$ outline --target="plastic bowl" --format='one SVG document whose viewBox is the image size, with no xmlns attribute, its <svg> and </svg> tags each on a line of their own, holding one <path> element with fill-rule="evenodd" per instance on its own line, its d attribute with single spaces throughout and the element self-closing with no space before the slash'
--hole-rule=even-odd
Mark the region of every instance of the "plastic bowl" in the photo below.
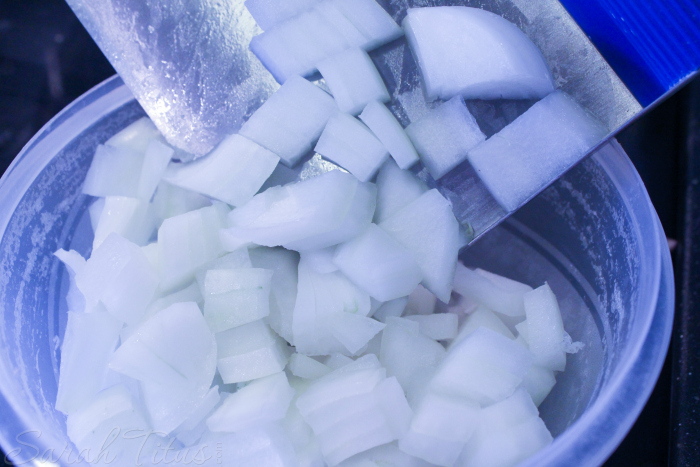
<svg viewBox="0 0 700 467">
<path fill-rule="evenodd" d="M 557 386 L 540 410 L 555 439 L 552 445 L 527 461 L 525 465 L 598 466 L 609 456 L 633 424 L 655 384 L 668 347 L 672 325 L 674 294 L 670 257 L 661 226 L 637 172 L 620 147 L 613 142 L 564 177 L 515 216 L 463 254 L 464 262 L 500 272 L 535 286 L 547 280 L 560 298 L 566 327 L 574 339 L 586 343 L 585 349 L 569 358 L 567 372 L 559 375 Z M 47 124 L 19 155 L 0 181 L 0 334 L 0 444 L 16 464 L 43 465 L 75 465 L 75 456 L 69 458 L 64 450 L 71 446 L 66 436 L 65 417 L 54 409 L 60 357 L 60 344 L 66 318 L 65 294 L 68 275 L 52 253 L 59 248 L 72 248 L 88 255 L 92 237 L 87 209 L 92 200 L 81 194 L 81 185 L 96 146 L 144 113 L 120 79 L 114 76 L 84 95 Z"/>
</svg>

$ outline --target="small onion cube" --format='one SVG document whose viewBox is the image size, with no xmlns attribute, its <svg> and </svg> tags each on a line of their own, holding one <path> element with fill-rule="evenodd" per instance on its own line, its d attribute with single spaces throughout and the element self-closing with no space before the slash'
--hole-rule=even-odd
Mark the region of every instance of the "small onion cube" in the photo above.
<svg viewBox="0 0 700 467">
<path fill-rule="evenodd" d="M 158 140 L 164 143 L 164 138 L 158 130 L 153 122 L 147 117 L 142 117 L 129 125 L 107 140 L 104 145 L 115 148 L 125 148 L 139 154 L 145 154 L 150 143 L 154 140 Z"/>
<path fill-rule="evenodd" d="M 317 9 L 313 9 L 300 15 L 296 19 L 303 28 L 310 33 L 313 43 L 317 45 L 319 52 L 313 61 L 317 69 L 319 63 L 336 54 L 341 53 L 351 46 L 340 31 L 336 30 Z"/>
<path fill-rule="evenodd" d="M 333 170 L 317 177 L 282 187 L 273 187 L 255 196 L 251 202 L 232 211 L 228 219 L 228 232 L 237 238 L 250 241 L 263 246 L 284 246 L 289 249 L 308 250 L 324 248 L 346 241 L 362 232 L 371 221 L 376 203 L 376 190 L 371 184 L 360 184 L 354 176 L 337 170 Z"/>
<path fill-rule="evenodd" d="M 325 318 L 331 333 L 345 348 L 349 354 L 355 355 L 376 335 L 381 332 L 385 325 L 374 319 L 352 313 L 342 312 L 329 314 Z"/>
<path fill-rule="evenodd" d="M 314 8 L 325 20 L 328 25 L 336 30 L 345 40 L 350 47 L 363 47 L 368 43 L 367 39 L 343 13 L 338 8 L 333 2 L 325 1 L 320 1 Z"/>
<path fill-rule="evenodd" d="M 314 271 L 320 274 L 325 274 L 334 272 L 339 270 L 338 266 L 334 264 L 333 260 L 337 246 L 330 247 L 316 250 L 303 251 L 302 260 Z"/>
<path fill-rule="evenodd" d="M 138 405 L 125 385 L 119 384 L 106 389 L 90 400 L 81 410 L 68 416 L 66 421 L 67 433 L 70 439 L 80 452 L 99 453 L 105 448 L 106 440 L 114 439 L 109 447 L 109 460 L 117 465 L 125 465 L 133 462 L 141 452 L 150 452 L 166 440 L 156 435 L 150 436 L 148 440 L 129 438 L 128 432 L 135 435 L 150 433 L 152 429 Z"/>
<path fill-rule="evenodd" d="M 223 255 L 205 264 L 199 268 L 195 275 L 197 283 L 203 297 L 206 293 L 205 288 L 206 275 L 209 270 L 232 269 L 249 269 L 253 267 L 252 264 L 249 251 L 247 248 L 243 247 Z"/>
<path fill-rule="evenodd" d="M 138 198 L 144 201 L 149 202 L 152 198 L 175 152 L 171 147 L 165 144 L 158 139 L 152 139 L 149 143 L 146 149 L 137 192 Z"/>
<path fill-rule="evenodd" d="M 385 323 L 389 317 L 399 317 L 403 314 L 405 309 L 408 302 L 408 297 L 402 297 L 397 299 L 385 302 L 377 309 L 373 315 L 373 319 L 374 318 L 381 322 Z"/>
<path fill-rule="evenodd" d="M 104 204 L 94 231 L 93 250 L 97 249 L 110 234 L 115 233 L 128 240 L 140 246 L 146 245 L 153 236 L 159 222 L 150 204 L 140 199 L 115 196 L 109 196 L 104 199 Z"/>
<path fill-rule="evenodd" d="M 525 338 L 534 357 L 535 364 L 556 371 L 564 371 L 566 363 L 566 355 L 564 349 L 564 329 L 562 319 L 557 300 L 549 285 L 546 284 L 524 295 L 525 310 L 527 318 L 525 322 L 527 331 Z"/>
<path fill-rule="evenodd" d="M 325 365 L 332 370 L 336 370 L 346 365 L 353 363 L 354 360 L 340 353 L 332 353 L 323 360 L 324 365 Z"/>
<path fill-rule="evenodd" d="M 165 181 L 161 181 L 154 196 L 151 204 L 154 211 L 158 218 L 163 220 L 205 207 L 211 206 L 212 202 L 209 198 L 201 194 L 175 186 Z"/>
<path fill-rule="evenodd" d="M 207 426 L 213 432 L 238 432 L 264 425 L 284 418 L 294 395 L 294 391 L 289 384 L 284 371 L 254 381 L 225 398 L 222 404 L 207 420 Z"/>
<path fill-rule="evenodd" d="M 469 161 L 492 195 L 506 211 L 512 212 L 577 162 L 607 135 L 607 129 L 563 91 L 556 91 L 537 103 L 498 133 L 476 147 L 469 150 Z"/>
<path fill-rule="evenodd" d="M 552 437 L 545 425 L 538 415 L 537 409 L 525 390 L 520 389 L 507 399 L 483 409 L 481 413 L 481 421 L 461 455 L 458 464 L 467 467 L 491 467 L 516 465 L 552 442 Z"/>
<path fill-rule="evenodd" d="M 66 300 L 69 311 L 80 312 L 85 311 L 85 299 L 82 293 L 78 288 L 75 281 L 75 276 L 85 268 L 86 261 L 77 251 L 73 250 L 67 251 L 60 249 L 53 253 L 65 266 L 69 277 L 69 284 L 68 291 L 66 295 Z"/>
<path fill-rule="evenodd" d="M 215 349 L 214 336 L 207 326 L 195 302 L 181 302 L 172 305 L 158 313 L 142 324 L 129 339 L 122 343 L 115 353 L 110 363 L 110 368 L 140 380 L 158 382 L 163 384 L 180 380 L 183 384 L 206 385 L 208 390 L 215 371 Z M 158 372 L 162 370 L 173 377 L 158 381 Z M 150 366 L 149 362 L 157 362 L 158 367 Z"/>
<path fill-rule="evenodd" d="M 197 284 L 193 283 L 187 287 L 171 294 L 155 299 L 148 307 L 140 323 L 134 326 L 127 326 L 123 329 L 121 334 L 123 342 L 143 323 L 161 311 L 164 310 L 177 303 L 194 302 L 199 306 L 203 305 L 203 297 Z"/>
<path fill-rule="evenodd" d="M 368 51 L 372 50 L 382 45 L 397 39 L 403 35 L 403 31 L 388 13 L 374 0 L 330 0 L 337 9 L 342 12 L 365 37 L 367 41 L 363 44 L 362 48 Z"/>
<path fill-rule="evenodd" d="M 112 232 L 87 261 L 82 271 L 75 276 L 77 288 L 82 292 L 86 300 L 87 311 L 102 303 L 110 313 L 118 319 L 128 324 L 136 324 L 144 314 L 158 287 L 158 277 L 145 255 L 139 247 L 116 234 Z"/>
<path fill-rule="evenodd" d="M 206 195 L 234 206 L 243 205 L 253 198 L 265 181 L 272 173 L 279 161 L 279 157 L 270 151 L 240 135 L 232 135 L 225 139 L 207 155 L 192 162 L 171 164 L 165 177 L 169 183 Z"/>
<path fill-rule="evenodd" d="M 286 343 L 273 332 L 262 320 L 233 328 L 216 335 L 218 354 L 217 367 L 225 384 L 245 382 L 271 375 L 284 369 L 288 361 L 289 355 Z"/>
<path fill-rule="evenodd" d="M 388 153 L 381 143 L 364 124 L 350 115 L 337 112 L 328 122 L 315 148 L 316 152 L 335 163 L 346 169 L 361 181 L 365 182 L 370 180 L 388 157 Z"/>
<path fill-rule="evenodd" d="M 452 396 L 429 392 L 423 397 L 416 410 L 408 432 L 399 442 L 399 447 L 402 451 L 438 466 L 451 467 L 456 461 L 478 425 L 480 408 L 478 404 Z"/>
<path fill-rule="evenodd" d="M 462 97 L 458 96 L 440 105 L 418 120 L 412 123 L 406 128 L 406 132 L 410 138 L 423 163 L 434 179 L 438 180 L 466 159 L 470 150 L 486 139 L 472 115 L 467 108 Z"/>
<path fill-rule="evenodd" d="M 198 307 L 194 302 L 175 304 L 157 314 L 144 323 L 116 350 L 109 367 L 121 373 L 141 379 L 142 397 L 155 431 L 170 433 L 187 419 L 196 409 L 201 401 L 209 392 L 216 369 L 216 342 L 213 334 L 209 329 Z"/>
<path fill-rule="evenodd" d="M 354 354 L 356 350 L 347 349 L 346 345 L 354 349 L 359 344 L 358 350 L 382 329 L 375 326 L 382 324 L 375 321 L 373 323 L 360 320 L 348 329 L 334 329 L 347 323 L 348 318 L 342 315 L 333 319 L 332 314 L 352 314 L 359 318 L 365 318 L 370 312 L 371 303 L 369 295 L 351 282 L 341 273 L 319 274 L 310 269 L 302 260 L 299 266 L 299 276 L 297 299 L 295 305 L 292 324 L 293 340 L 298 352 L 308 355 L 328 355 L 334 352 L 339 352 L 349 355 Z"/>
<path fill-rule="evenodd" d="M 418 64 L 428 98 L 432 100 L 439 97 L 446 100 L 460 94 L 468 99 L 541 99 L 554 90 L 554 83 L 546 61 L 539 50 L 519 28 L 500 16 L 482 9 L 457 6 L 409 9 L 403 24 L 408 43 Z"/>
<path fill-rule="evenodd" d="M 473 271 L 487 278 L 503 290 L 513 293 L 526 293 L 534 290 L 528 285 L 500 275 L 478 268 L 477 268 Z"/>
<path fill-rule="evenodd" d="M 393 160 L 387 160 L 381 168 L 378 173 L 376 181 L 377 189 L 377 205 L 374 220 L 375 223 L 380 223 L 390 217 L 401 209 L 415 200 L 428 190 L 424 183 L 409 171 L 401 170 Z"/>
<path fill-rule="evenodd" d="M 539 407 L 551 391 L 556 383 L 555 373 L 550 369 L 541 367 L 537 365 L 532 365 L 526 374 L 523 379 L 522 385 L 531 397 L 535 405 Z"/>
<path fill-rule="evenodd" d="M 444 348 L 438 343 L 419 332 L 418 327 L 415 323 L 399 318 L 388 318 L 386 327 L 383 332 L 379 357 L 382 364 L 390 376 L 395 376 L 407 394 L 408 400 L 412 403 L 418 398 L 436 368 L 444 358 L 446 353 Z"/>
<path fill-rule="evenodd" d="M 193 413 L 170 434 L 186 446 L 190 446 L 196 443 L 207 432 L 206 417 L 220 404 L 222 397 L 217 386 L 213 386 L 203 399 L 202 398 Z"/>
<path fill-rule="evenodd" d="M 266 269 L 246 268 L 244 269 L 214 269 L 207 271 L 205 280 L 204 309 L 204 316 L 212 331 L 219 332 L 265 318 L 269 315 L 270 309 L 269 303 L 271 283 L 273 272 Z"/>
<path fill-rule="evenodd" d="M 431 292 L 420 284 L 408 297 L 405 311 L 405 315 L 409 316 L 412 315 L 429 315 L 434 313 L 437 305 L 437 297 Z"/>
<path fill-rule="evenodd" d="M 330 432 L 330 436 L 338 435 L 339 425 L 347 424 L 349 420 L 359 414 L 365 419 L 370 418 L 367 416 L 378 415 L 380 411 L 377 405 L 377 401 L 374 396 L 374 392 L 385 379 L 377 383 L 372 390 L 368 390 L 368 392 L 352 396 L 352 404 L 348 404 L 348 399 L 342 399 L 337 401 L 318 410 L 303 413 L 306 421 L 313 429 L 314 433 L 321 435 Z M 353 427 L 347 427 L 351 430 L 357 430 Z M 372 411 L 378 412 L 372 415 Z"/>
<path fill-rule="evenodd" d="M 284 84 L 286 80 L 295 75 L 306 76 L 315 71 L 315 66 L 309 61 L 308 52 L 304 54 L 305 49 L 317 47 L 311 41 L 311 36 L 301 29 L 300 25 L 292 18 L 252 38 L 249 46 L 251 50 L 279 83 Z"/>
<path fill-rule="evenodd" d="M 96 397 L 101 388 L 107 365 L 113 353 L 118 341 L 122 323 L 105 311 L 94 311 L 90 313 L 68 311 L 68 319 L 61 349 L 60 376 L 59 375 L 56 409 L 66 414 L 74 413 Z"/>
<path fill-rule="evenodd" d="M 357 413 L 332 430 L 322 434 L 317 434 L 325 460 L 330 467 L 334 467 L 341 462 L 354 455 L 380 445 L 388 443 L 395 439 L 384 417 L 375 408 L 367 412 Z"/>
<path fill-rule="evenodd" d="M 388 425 L 395 439 L 399 439 L 407 433 L 413 416 L 413 413 L 407 401 L 403 390 L 396 377 L 387 377 L 376 386 L 374 392 L 380 410 L 384 415 Z"/>
<path fill-rule="evenodd" d="M 302 416 L 312 428 L 318 440 L 326 462 L 333 466 L 358 453 L 398 439 L 407 430 L 411 417 L 411 410 L 406 401 L 401 387 L 395 378 L 386 379 L 384 369 L 380 367 L 375 355 L 368 355 L 343 367 L 312 383 L 296 402 Z"/>
<path fill-rule="evenodd" d="M 317 379 L 331 372 L 331 368 L 317 361 L 312 358 L 298 353 L 296 353 L 291 356 L 289 363 L 289 369 L 293 375 L 305 379 Z"/>
<path fill-rule="evenodd" d="M 433 467 L 430 463 L 405 453 L 399 449 L 397 443 L 393 442 L 369 450 L 356 455 L 344 462 L 342 467 L 373 467 L 377 466 L 390 467 Z"/>
<path fill-rule="evenodd" d="M 337 111 L 337 107 L 332 97 L 317 86 L 298 76 L 294 76 L 287 80 L 282 87 L 269 98 L 250 118 L 240 130 L 240 134 L 275 153 L 285 165 L 292 167 L 305 155 L 309 153 L 322 132 L 331 115 Z"/>
<path fill-rule="evenodd" d="M 375 355 L 366 355 L 339 368 L 314 382 L 297 400 L 296 405 L 303 416 L 350 397 L 371 393 L 378 383 L 386 377 L 386 370 L 381 367 L 379 361 Z"/>
<path fill-rule="evenodd" d="M 97 148 L 83 185 L 83 194 L 100 197 L 111 196 L 121 196 L 134 198 L 138 197 L 140 174 L 144 159 L 144 154 L 136 152 L 128 148 L 99 145 Z"/>
<path fill-rule="evenodd" d="M 252 38 L 250 45 L 251 50 L 272 74 L 278 82 L 283 83 L 294 75 L 307 76 L 314 72 L 319 62 L 336 54 L 347 48 L 358 46 L 367 51 L 374 49 L 403 35 L 403 31 L 383 8 L 373 0 L 335 0 L 331 2 L 333 8 L 315 8 L 277 23 L 263 33 Z M 339 17 L 338 12 L 346 19 Z"/>
<path fill-rule="evenodd" d="M 227 209 L 217 206 L 211 206 L 182 214 L 165 220 L 161 225 L 158 231 L 158 256 L 160 260 L 160 287 L 165 292 L 174 290 L 185 285 L 194 278 L 195 274 L 200 267 L 218 257 L 223 251 L 218 233 Z"/>
<path fill-rule="evenodd" d="M 298 272 L 299 257 L 298 253 L 280 248 L 270 248 L 261 247 L 250 250 L 249 255 L 253 267 L 265 269 L 273 271 L 269 303 L 270 303 L 270 312 L 266 320 L 272 329 L 289 343 L 293 345 L 292 320 L 297 294 Z"/>
<path fill-rule="evenodd" d="M 441 313 L 429 315 L 419 315 L 407 316 L 406 319 L 417 322 L 422 333 L 435 340 L 444 340 L 453 339 L 457 336 L 458 330 L 458 319 L 457 315 L 450 313 Z"/>
<path fill-rule="evenodd" d="M 479 305 L 476 309 L 467 316 L 459 331 L 459 333 L 452 345 L 461 340 L 469 336 L 479 328 L 484 327 L 496 332 L 510 339 L 516 339 L 510 330 L 497 315 L 483 305 Z"/>
<path fill-rule="evenodd" d="M 413 291 L 423 278 L 421 270 L 415 260 L 409 252 L 388 234 L 375 224 L 371 224 L 363 234 L 337 247 L 333 261 L 347 277 L 377 300 L 388 301 L 407 296 Z"/>
<path fill-rule="evenodd" d="M 105 198 L 98 198 L 89 206 L 88 211 L 91 225 L 93 233 L 96 232 L 97 228 L 105 203 Z"/>
<path fill-rule="evenodd" d="M 401 169 L 408 169 L 419 161 L 419 156 L 410 139 L 401 125 L 388 108 L 379 101 L 373 101 L 366 106 L 359 117 L 370 129 L 385 147 Z"/>
<path fill-rule="evenodd" d="M 412 253 L 423 273 L 423 285 L 445 303 L 449 302 L 452 290 L 452 284 L 460 246 L 459 233 L 459 225 L 455 217 L 450 204 L 436 189 L 427 192 L 383 222 L 378 225 L 392 236 L 401 245 Z M 420 218 L 420 222 L 415 221 Z"/>
<path fill-rule="evenodd" d="M 532 363 L 532 355 L 517 343 L 487 328 L 480 328 L 468 337 L 452 346 L 430 382 L 430 389 L 446 394 L 450 394 L 472 400 L 482 405 L 489 405 L 509 397 L 520 384 Z"/>
<path fill-rule="evenodd" d="M 203 465 L 208 466 L 219 465 L 241 467 L 299 467 L 297 457 L 292 443 L 289 436 L 277 422 L 261 428 L 253 428 L 235 433 L 216 433 L 205 435 L 197 445 L 177 451 L 171 453 L 173 459 L 183 459 L 182 463 L 193 458 L 193 453 L 213 453 L 216 447 L 216 454 L 206 454 L 209 459 L 200 456 L 198 461 L 196 457 L 192 464 L 199 462 Z"/>
<path fill-rule="evenodd" d="M 488 308 L 503 315 L 513 317 L 522 317 L 525 315 L 524 303 L 524 296 L 531 288 L 526 286 L 517 290 L 513 288 L 509 289 L 504 289 L 500 283 L 483 274 L 480 274 L 466 267 L 460 263 L 457 267 L 454 280 L 454 290 L 461 295 L 474 300 L 484 305 Z"/>
<path fill-rule="evenodd" d="M 380 75 L 368 54 L 359 48 L 352 48 L 326 59 L 318 64 L 318 69 L 327 84 L 341 111 L 357 116 L 370 102 L 377 101 L 386 102 L 390 100 L 390 96 Z"/>
<path fill-rule="evenodd" d="M 262 30 L 267 30 L 276 25 L 312 8 L 320 0 L 246 0 L 244 4 Z"/>
</svg>

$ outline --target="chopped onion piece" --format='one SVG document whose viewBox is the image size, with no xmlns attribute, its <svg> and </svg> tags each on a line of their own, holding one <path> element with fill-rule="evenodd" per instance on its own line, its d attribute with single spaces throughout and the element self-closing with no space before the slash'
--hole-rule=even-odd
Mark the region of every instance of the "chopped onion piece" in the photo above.
<svg viewBox="0 0 700 467">
<path fill-rule="evenodd" d="M 469 151 L 469 160 L 488 190 L 506 211 L 511 212 L 517 208 L 576 163 L 607 135 L 608 130 L 563 91 L 556 91 L 540 101 L 494 136 Z"/>
<path fill-rule="evenodd" d="M 457 336 L 458 328 L 458 317 L 450 313 L 440 313 L 429 315 L 419 315 L 407 316 L 406 319 L 417 322 L 422 333 L 435 340 L 444 340 L 453 339 Z"/>
<path fill-rule="evenodd" d="M 423 285 L 445 303 L 449 302 L 451 293 L 458 253 L 460 248 L 459 233 L 459 226 L 449 203 L 437 190 L 433 189 L 423 194 L 419 198 L 403 208 L 388 219 L 378 225 L 386 231 L 404 247 L 413 254 L 423 274 Z M 420 218 L 420 222 L 415 221 Z"/>
<path fill-rule="evenodd" d="M 293 345 L 292 321 L 297 293 L 299 255 L 295 252 L 278 248 L 269 248 L 259 247 L 249 251 L 252 265 L 257 268 L 261 268 L 273 271 L 270 296 L 270 312 L 267 321 L 271 328 L 288 342 Z"/>
<path fill-rule="evenodd" d="M 483 405 L 489 405 L 509 397 L 520 384 L 532 363 L 532 355 L 517 343 L 487 328 L 479 328 L 469 336 L 455 344 L 450 350 L 430 382 L 430 390 L 466 398 Z"/>
<path fill-rule="evenodd" d="M 556 371 L 564 371 L 566 363 L 566 355 L 564 349 L 564 329 L 557 299 L 547 283 L 539 288 L 525 294 L 524 299 L 525 312 L 527 317 L 525 327 L 527 331 L 526 339 L 530 350 L 535 358 L 535 364 Z"/>
<path fill-rule="evenodd" d="M 240 130 L 240 134 L 275 153 L 285 165 L 292 167 L 304 156 L 309 153 L 321 134 L 332 114 L 337 113 L 337 107 L 332 97 L 317 86 L 298 76 L 294 76 L 287 80 L 250 118 Z"/>
<path fill-rule="evenodd" d="M 388 108 L 379 101 L 373 101 L 366 106 L 360 115 L 360 119 L 364 122 L 387 149 L 394 160 L 401 169 L 408 169 L 419 161 L 419 156 L 410 139 L 401 125 Z"/>
<path fill-rule="evenodd" d="M 317 379 L 331 372 L 331 368 L 311 358 L 299 353 L 296 353 L 291 356 L 289 363 L 289 369 L 292 373 L 294 375 L 304 379 Z"/>
<path fill-rule="evenodd" d="M 279 23 L 289 19 L 313 7 L 320 0 L 246 0 L 244 4 L 262 30 L 267 30 Z"/>
<path fill-rule="evenodd" d="M 212 331 L 219 332 L 265 318 L 270 314 L 270 293 L 273 271 L 254 268 L 246 268 L 242 269 L 211 269 L 206 272 L 204 302 L 204 316 Z"/>
<path fill-rule="evenodd" d="M 84 295 L 86 302 L 86 311 L 90 311 L 100 303 L 116 318 L 128 324 L 134 324 L 138 322 L 145 312 L 148 305 L 153 298 L 158 287 L 158 277 L 145 255 L 139 247 L 116 234 L 112 232 L 87 261 L 84 268 L 75 277 L 77 287 Z"/>
<path fill-rule="evenodd" d="M 423 278 L 420 268 L 410 253 L 383 230 L 372 223 L 363 234 L 350 241 L 340 245 L 336 249 L 333 261 L 347 277 L 377 300 L 388 301 L 406 296 L 412 292 Z"/>
<path fill-rule="evenodd" d="M 440 105 L 418 120 L 412 123 L 406 128 L 406 132 L 410 138 L 423 163 L 434 179 L 438 180 L 466 159 L 470 150 L 485 140 L 486 136 L 482 133 L 474 118 L 467 108 L 462 97 L 458 96 Z"/>
<path fill-rule="evenodd" d="M 211 206 L 166 219 L 158 230 L 158 255 L 160 263 L 160 289 L 165 292 L 171 291 L 183 286 L 193 279 L 198 269 L 221 254 L 223 250 L 218 234 L 228 210 L 221 206 Z"/>
<path fill-rule="evenodd" d="M 108 362 L 111 358 L 118 341 L 122 323 L 105 311 L 94 311 L 90 313 L 68 311 L 68 319 L 61 349 L 61 357 L 56 409 L 66 414 L 74 413 L 94 399 L 100 391 Z"/>
<path fill-rule="evenodd" d="M 288 249 L 301 250 L 311 250 L 325 248 L 349 240 L 363 231 L 371 221 L 376 203 L 376 190 L 373 185 L 360 183 L 353 175 L 334 170 L 317 177 L 282 187 L 273 187 L 255 196 L 251 202 L 232 211 L 228 218 L 229 232 L 236 237 L 266 246 L 283 246 Z"/>
<path fill-rule="evenodd" d="M 386 102 L 390 100 L 390 96 L 382 79 L 372 60 L 366 52 L 358 48 L 352 48 L 330 57 L 318 64 L 318 69 L 327 84 L 341 111 L 357 116 L 370 102 L 377 101 Z"/>
<path fill-rule="evenodd" d="M 503 283 L 498 281 L 494 281 L 489 277 L 471 270 L 461 264 L 458 264 L 454 280 L 454 290 L 459 294 L 483 304 L 488 308 L 505 316 L 517 317 L 521 317 L 525 315 L 524 303 L 524 295 L 531 289 L 527 286 L 518 289 L 512 288 L 508 289 L 502 287 Z"/>
<path fill-rule="evenodd" d="M 234 206 L 241 206 L 251 200 L 274 170 L 279 161 L 279 157 L 270 151 L 240 135 L 233 135 L 226 138 L 206 156 L 191 162 L 171 164 L 165 177 L 166 181 L 174 185 L 199 193 L 206 195 Z"/>
<path fill-rule="evenodd" d="M 403 24 L 409 45 L 418 63 L 426 93 L 429 99 L 441 98 L 446 100 L 460 94 L 469 99 L 523 99 L 542 98 L 554 90 L 554 84 L 549 68 L 540 51 L 518 27 L 496 14 L 477 8 L 452 6 L 448 7 L 420 8 L 409 9 Z"/>
<path fill-rule="evenodd" d="M 285 342 L 270 330 L 268 325 L 261 320 L 233 328 L 217 334 L 218 358 L 217 367 L 225 384 L 245 382 L 271 375 L 284 370 L 289 358 L 289 351 Z"/>
<path fill-rule="evenodd" d="M 349 114 L 337 113 L 328 122 L 315 148 L 316 152 L 346 169 L 361 181 L 365 182 L 370 180 L 388 157 L 388 152 L 381 143 L 364 124 Z"/>
<path fill-rule="evenodd" d="M 259 427 L 284 418 L 294 395 L 294 391 L 290 386 L 284 371 L 254 381 L 227 397 L 222 404 L 207 420 L 207 425 L 212 432 L 240 432 L 252 428 Z"/>
<path fill-rule="evenodd" d="M 458 397 L 430 392 L 423 397 L 411 422 L 409 431 L 399 442 L 400 449 L 406 453 L 425 460 L 438 466 L 451 467 L 459 457 L 464 447 L 471 437 L 479 423 L 480 405 Z"/>
<path fill-rule="evenodd" d="M 410 172 L 400 169 L 393 160 L 387 160 L 379 170 L 376 181 L 377 189 L 377 205 L 374 218 L 374 222 L 378 224 L 387 219 L 404 207 L 420 197 L 424 193 L 429 190 L 423 182 Z"/>
</svg>

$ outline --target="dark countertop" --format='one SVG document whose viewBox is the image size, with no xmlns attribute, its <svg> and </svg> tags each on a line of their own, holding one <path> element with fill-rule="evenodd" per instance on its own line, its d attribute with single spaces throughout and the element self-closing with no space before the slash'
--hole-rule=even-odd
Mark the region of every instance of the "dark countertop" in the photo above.
<svg viewBox="0 0 700 467">
<path fill-rule="evenodd" d="M 656 466 L 668 464 L 670 460 L 676 465 L 700 465 L 700 459 L 695 450 L 699 437 L 690 411 L 699 403 L 696 394 L 698 385 L 685 371 L 700 354 L 692 348 L 693 314 L 697 292 L 696 280 L 700 269 L 695 263 L 700 257 L 695 251 L 694 234 L 700 228 L 698 206 L 693 200 L 700 200 L 698 185 L 700 178 L 700 79 L 691 84 L 645 115 L 619 135 L 619 139 L 643 178 L 668 236 L 681 242 L 673 255 L 676 263 L 678 299 L 677 324 L 672 348 L 654 393 L 633 429 L 605 466 Z M 5 169 L 29 139 L 56 113 L 76 98 L 115 73 L 63 0 L 23 0 L 19 1 L 0 1 L 0 174 Z M 670 429 L 672 416 L 675 429 Z"/>
</svg>

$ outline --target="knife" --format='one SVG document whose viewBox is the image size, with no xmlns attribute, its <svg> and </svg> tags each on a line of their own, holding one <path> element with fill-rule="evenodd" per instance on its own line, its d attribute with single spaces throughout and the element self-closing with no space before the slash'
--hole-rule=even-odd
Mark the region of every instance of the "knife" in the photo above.
<svg viewBox="0 0 700 467">
<path fill-rule="evenodd" d="M 378 0 L 400 25 L 410 7 L 460 5 L 486 9 L 514 23 L 539 47 L 552 72 L 557 88 L 563 90 L 607 128 L 609 134 L 574 163 L 553 174 L 515 207 L 504 208 L 490 192 L 468 160 L 437 181 L 420 165 L 413 170 L 429 187 L 438 189 L 452 204 L 456 218 L 464 228 L 467 244 L 477 240 L 591 153 L 607 143 L 620 130 L 694 76 L 700 66 L 700 7 L 692 0 L 560 0 Z M 197 157 L 205 154 L 227 135 L 235 133 L 248 118 L 279 86 L 248 48 L 251 39 L 261 31 L 240 0 L 66 0 L 160 131 L 171 144 Z M 372 52 L 371 57 L 393 93 L 391 109 L 404 127 L 434 105 L 424 100 L 415 62 L 403 37 Z M 507 100 L 466 102 L 488 138 L 523 113 L 534 102 Z M 303 179 L 337 167 L 315 154 L 293 171 L 283 167 L 273 176 L 279 183 Z"/>
</svg>

